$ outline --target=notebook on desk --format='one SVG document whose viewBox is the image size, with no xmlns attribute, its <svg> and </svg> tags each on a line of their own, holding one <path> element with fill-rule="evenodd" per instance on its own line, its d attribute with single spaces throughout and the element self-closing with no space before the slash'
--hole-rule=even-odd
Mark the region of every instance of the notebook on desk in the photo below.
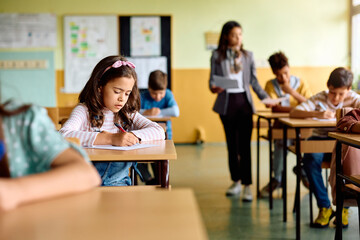
<svg viewBox="0 0 360 240">
<path fill-rule="evenodd" d="M 96 145 L 89 147 L 83 147 L 86 148 L 102 149 L 113 150 L 122 150 L 124 151 L 129 150 L 133 150 L 137 149 L 153 147 L 158 146 L 160 145 L 148 144 L 136 144 L 131 146 L 127 146 L 121 147 L 121 146 L 103 145 Z"/>
</svg>

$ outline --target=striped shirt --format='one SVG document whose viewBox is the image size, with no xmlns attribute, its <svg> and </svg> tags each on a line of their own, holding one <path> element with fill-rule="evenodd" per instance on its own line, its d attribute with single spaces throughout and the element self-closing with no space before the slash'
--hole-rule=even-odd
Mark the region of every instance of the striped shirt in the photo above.
<svg viewBox="0 0 360 240">
<path fill-rule="evenodd" d="M 311 97 L 306 101 L 298 105 L 295 109 L 306 111 L 318 111 L 322 110 L 322 109 L 319 104 L 320 101 L 326 108 L 326 109 L 330 110 L 334 112 L 338 109 L 345 107 L 349 107 L 358 108 L 360 107 L 360 95 L 359 95 L 355 92 L 351 90 L 348 92 L 343 102 L 340 103 L 336 106 L 333 105 L 329 99 L 328 96 L 329 91 L 328 90 L 317 93 L 316 95 L 315 95 Z"/>
<path fill-rule="evenodd" d="M 93 146 L 96 138 L 98 134 L 102 131 L 113 133 L 119 133 L 120 131 L 114 124 L 114 113 L 106 108 L 102 111 L 104 115 L 104 122 L 100 129 L 96 127 L 92 127 L 89 121 L 89 113 L 87 107 L 83 104 L 79 103 L 74 109 L 71 114 L 69 118 L 64 125 L 60 130 L 60 133 L 65 137 L 74 137 L 80 139 L 81 145 L 84 146 Z M 131 115 L 133 123 L 128 130 L 143 141 L 156 140 L 161 140 L 165 139 L 165 135 L 164 131 L 162 127 L 156 123 L 151 121 L 137 112 Z"/>
<path fill-rule="evenodd" d="M 351 90 L 348 92 L 343 102 L 340 103 L 336 106 L 333 105 L 329 99 L 328 96 L 329 91 L 327 90 L 318 93 L 310 98 L 306 101 L 302 103 L 294 108 L 299 110 L 306 111 L 323 111 L 319 103 L 321 102 L 325 107 L 325 108 L 334 112 L 338 109 L 340 109 L 344 107 L 347 107 L 360 108 L 360 95 L 355 92 Z M 326 137 L 327 137 L 327 133 L 330 131 L 334 131 L 337 129 L 335 128 L 320 128 L 318 129 L 314 129 L 313 135 L 317 136 Z"/>
</svg>

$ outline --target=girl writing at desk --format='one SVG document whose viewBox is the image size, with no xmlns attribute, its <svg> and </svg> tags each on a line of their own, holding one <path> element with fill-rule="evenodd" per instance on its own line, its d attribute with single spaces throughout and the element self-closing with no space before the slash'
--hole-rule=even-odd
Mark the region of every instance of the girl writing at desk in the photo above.
<svg viewBox="0 0 360 240">
<path fill-rule="evenodd" d="M 104 145 L 125 146 L 130 146 L 138 143 L 141 141 L 158 140 L 162 140 L 166 137 L 163 128 L 159 125 L 149 120 L 138 112 L 140 108 L 140 99 L 137 84 L 137 76 L 135 70 L 135 65 L 124 58 L 120 56 L 110 56 L 101 60 L 95 67 L 88 81 L 79 96 L 79 103 L 74 109 L 69 118 L 60 131 L 65 137 L 74 137 L 79 138 L 82 146 Z M 102 178 L 102 186 L 122 186 L 131 185 L 130 177 L 128 176 L 129 170 L 133 163 L 129 162 L 96 162 L 94 165 Z"/>
</svg>

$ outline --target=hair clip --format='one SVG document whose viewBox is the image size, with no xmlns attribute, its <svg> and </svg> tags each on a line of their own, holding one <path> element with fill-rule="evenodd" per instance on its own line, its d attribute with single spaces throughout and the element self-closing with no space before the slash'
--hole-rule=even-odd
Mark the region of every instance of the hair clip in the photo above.
<svg viewBox="0 0 360 240">
<path fill-rule="evenodd" d="M 107 71 L 111 68 L 118 68 L 122 66 L 128 66 L 132 68 L 135 68 L 135 66 L 132 62 L 128 61 L 125 61 L 119 60 L 115 62 L 110 66 L 105 69 L 102 75 L 102 77 L 105 73 Z"/>
</svg>

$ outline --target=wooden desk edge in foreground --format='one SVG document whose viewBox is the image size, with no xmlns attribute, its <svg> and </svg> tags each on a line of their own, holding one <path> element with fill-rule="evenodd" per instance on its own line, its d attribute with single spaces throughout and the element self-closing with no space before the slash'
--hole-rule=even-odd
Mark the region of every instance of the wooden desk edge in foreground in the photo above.
<svg viewBox="0 0 360 240">
<path fill-rule="evenodd" d="M 61 197 L 25 205 L 11 211 L 0 214 L 0 239 L 25 240 L 45 240 L 49 239 L 56 240 L 69 239 L 67 240 L 84 239 L 90 240 L 105 239 L 151 239 L 163 240 L 167 239 L 180 240 L 185 239 L 204 240 L 208 239 L 204 224 L 193 191 L 188 188 L 165 191 L 158 190 L 152 191 L 140 191 L 126 192 L 99 188 L 87 192 L 75 195 Z"/>
<path fill-rule="evenodd" d="M 160 160 L 173 160 L 177 159 L 176 149 L 172 140 L 160 140 L 156 141 L 149 141 L 144 143 L 149 144 L 160 145 L 153 147 L 131 150 L 126 151 L 116 150 L 97 149 L 87 148 L 84 149 L 89 156 L 91 161 L 137 161 Z"/>
</svg>

